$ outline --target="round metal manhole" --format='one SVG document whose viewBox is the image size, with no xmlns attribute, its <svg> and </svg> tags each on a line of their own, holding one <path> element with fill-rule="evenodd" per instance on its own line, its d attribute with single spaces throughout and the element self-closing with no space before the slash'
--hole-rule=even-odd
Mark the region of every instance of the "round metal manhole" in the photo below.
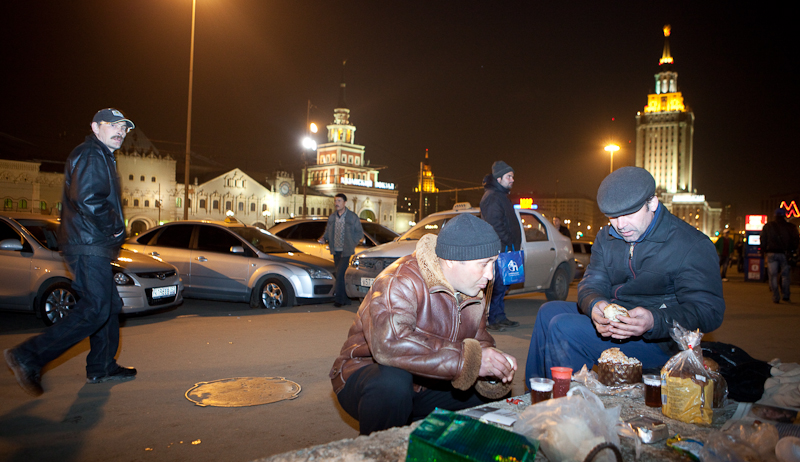
<svg viewBox="0 0 800 462">
<path fill-rule="evenodd" d="M 230 407 L 245 407 L 266 404 L 296 398 L 301 390 L 301 386 L 294 382 L 287 380 L 283 377 L 237 377 L 197 383 L 185 393 L 186 398 L 199 406 Z"/>
</svg>

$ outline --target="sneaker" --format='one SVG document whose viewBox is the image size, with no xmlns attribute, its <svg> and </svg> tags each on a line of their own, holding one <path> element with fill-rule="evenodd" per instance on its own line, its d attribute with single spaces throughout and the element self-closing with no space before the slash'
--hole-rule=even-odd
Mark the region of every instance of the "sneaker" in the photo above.
<svg viewBox="0 0 800 462">
<path fill-rule="evenodd" d="M 116 369 L 104 376 L 91 376 L 87 377 L 87 384 L 93 384 L 102 383 L 108 381 L 124 381 L 134 379 L 137 373 L 136 369 L 132 367 L 124 367 L 117 365 Z"/>
<path fill-rule="evenodd" d="M 503 320 L 498 322 L 497 324 L 507 327 L 516 327 L 520 325 L 520 323 L 516 321 L 513 321 L 507 318 Z"/>
<path fill-rule="evenodd" d="M 499 323 L 496 323 L 492 324 L 487 324 L 487 330 L 492 331 L 499 332 L 506 331 L 505 326 Z"/>
<path fill-rule="evenodd" d="M 37 397 L 43 394 L 43 389 L 41 385 L 40 370 L 20 362 L 17 358 L 12 349 L 7 349 L 3 351 L 5 359 L 9 367 L 13 372 L 19 384 L 25 392 L 33 396 Z"/>
</svg>

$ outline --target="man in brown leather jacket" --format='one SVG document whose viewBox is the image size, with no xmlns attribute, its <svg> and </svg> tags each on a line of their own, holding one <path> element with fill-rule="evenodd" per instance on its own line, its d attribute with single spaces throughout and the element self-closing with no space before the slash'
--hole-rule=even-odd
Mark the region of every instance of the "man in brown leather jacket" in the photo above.
<svg viewBox="0 0 800 462">
<path fill-rule="evenodd" d="M 487 311 L 485 289 L 492 283 L 494 263 L 500 250 L 500 240 L 489 224 L 467 212 L 449 221 L 438 235 L 429 234 L 420 239 L 414 253 L 398 260 L 379 275 L 360 307 L 347 339 L 330 372 L 332 384 L 342 408 L 360 422 L 360 433 L 365 435 L 423 418 L 437 407 L 450 410 L 458 410 L 482 404 L 488 399 L 498 399 L 508 394 L 517 366 L 516 359 L 495 349 L 494 338 L 486 331 Z"/>
</svg>

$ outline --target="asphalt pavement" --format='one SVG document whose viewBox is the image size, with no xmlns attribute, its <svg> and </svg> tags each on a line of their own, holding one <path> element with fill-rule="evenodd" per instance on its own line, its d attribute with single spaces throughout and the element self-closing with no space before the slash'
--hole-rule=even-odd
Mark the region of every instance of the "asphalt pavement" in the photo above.
<svg viewBox="0 0 800 462">
<path fill-rule="evenodd" d="M 335 309 L 331 304 L 297 307 L 273 311 L 249 309 L 249 304 L 190 300 L 173 310 L 124 320 L 119 363 L 140 370 L 133 382 L 85 384 L 85 358 L 90 345 L 85 339 L 47 367 L 43 376 L 44 395 L 33 399 L 22 391 L 7 368 L 0 372 L 0 461 L 215 461 L 219 460 L 246 461 L 357 435 L 357 424 L 342 411 L 333 395 L 327 374 L 351 324 L 357 305 Z M 723 283 L 727 309 L 723 326 L 703 339 L 735 344 L 757 358 L 767 361 L 777 357 L 786 362 L 800 362 L 797 334 L 800 330 L 800 287 L 793 286 L 795 303 L 773 304 L 766 284 L 745 282 L 740 275 L 728 273 L 730 281 Z M 298 399 L 259 406 L 231 408 L 197 406 L 183 396 L 195 383 L 233 377 L 284 377 L 302 386 Z M 521 322 L 521 326 L 495 335 L 499 347 L 524 363 L 537 310 L 545 300 L 543 294 L 510 297 L 507 301 L 508 317 Z M 0 349 L 8 348 L 45 329 L 33 315 L 0 312 Z M 514 382 L 514 395 L 523 393 L 522 369 Z M 576 300 L 576 285 L 572 284 L 568 300 Z"/>
</svg>

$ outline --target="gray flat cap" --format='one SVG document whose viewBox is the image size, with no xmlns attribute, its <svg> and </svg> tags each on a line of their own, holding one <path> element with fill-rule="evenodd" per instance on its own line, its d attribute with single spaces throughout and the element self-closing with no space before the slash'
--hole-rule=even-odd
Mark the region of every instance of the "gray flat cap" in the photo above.
<svg viewBox="0 0 800 462">
<path fill-rule="evenodd" d="M 597 197 L 598 207 L 605 216 L 613 218 L 633 213 L 641 209 L 647 200 L 655 194 L 655 181 L 653 177 L 647 170 L 637 167 L 623 167 L 608 175 L 602 182 L 598 190 Z"/>
</svg>

